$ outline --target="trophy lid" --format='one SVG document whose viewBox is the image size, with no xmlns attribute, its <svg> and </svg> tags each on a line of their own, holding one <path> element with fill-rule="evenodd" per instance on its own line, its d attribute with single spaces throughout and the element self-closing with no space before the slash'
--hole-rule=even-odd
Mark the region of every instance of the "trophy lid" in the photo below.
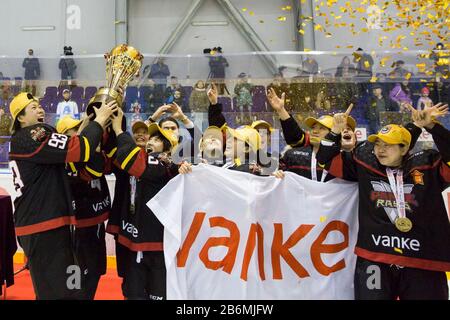
<svg viewBox="0 0 450 320">
<path fill-rule="evenodd" d="M 129 56 L 130 58 L 138 60 L 143 60 L 143 56 L 142 55 L 136 48 L 129 46 L 125 44 L 120 44 L 122 45 L 117 46 L 111 50 L 110 54 L 111 56 L 122 55 L 124 54 Z"/>
</svg>

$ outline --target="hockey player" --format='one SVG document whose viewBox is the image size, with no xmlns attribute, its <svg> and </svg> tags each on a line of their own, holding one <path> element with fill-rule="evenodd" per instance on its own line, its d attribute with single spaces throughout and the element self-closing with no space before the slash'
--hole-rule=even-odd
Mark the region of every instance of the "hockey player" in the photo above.
<svg viewBox="0 0 450 320">
<path fill-rule="evenodd" d="M 105 151 L 108 155 L 109 172 L 114 173 L 116 180 L 114 194 L 114 200 L 112 204 L 111 214 L 108 222 L 106 231 L 114 236 L 115 241 L 116 261 L 118 277 L 124 278 L 127 264 L 131 260 L 130 256 L 135 257 L 135 254 L 119 242 L 118 239 L 121 221 L 121 217 L 128 216 L 131 209 L 131 193 L 135 191 L 135 178 L 129 175 L 127 171 L 121 169 L 120 164 L 116 161 L 117 143 L 114 133 L 112 135 L 115 141 L 110 141 L 110 143 L 104 146 Z M 145 151 L 149 138 L 148 128 L 147 124 L 141 121 L 137 121 L 132 126 L 132 138 L 138 147 Z M 122 282 L 122 294 L 127 297 L 126 289 Z M 125 132 L 124 134 L 129 134 Z"/>
<path fill-rule="evenodd" d="M 249 126 L 241 126 L 240 128 L 252 129 L 256 131 L 259 137 L 258 148 L 255 152 L 256 158 L 256 163 L 251 165 L 258 168 L 258 175 L 269 175 L 278 168 L 278 155 L 276 154 L 272 155 L 268 150 L 270 143 L 273 129 L 269 123 L 263 120 L 259 120 L 254 122 Z M 225 131 L 229 129 L 231 133 L 234 130 L 227 126 L 225 118 L 222 112 L 222 105 L 218 101 L 217 87 L 213 83 L 212 86 L 207 92 L 210 103 L 208 110 L 208 117 L 209 125 L 212 126 L 217 127 Z M 252 130 L 246 130 L 248 134 Z M 252 132 L 251 136 L 255 136 Z"/>
<path fill-rule="evenodd" d="M 176 135 L 170 130 L 164 130 L 154 123 L 149 126 L 149 134 L 150 138 L 147 144 L 147 151 L 136 145 L 131 137 L 122 132 L 120 125 L 123 114 L 120 110 L 118 116 L 113 118 L 112 125 L 117 138 L 117 151 L 116 160 L 122 169 L 132 176 L 130 180 L 130 209 L 127 215 L 121 217 L 119 228 L 118 242 L 134 253 L 127 256 L 129 260 L 125 265 L 125 270 L 123 287 L 127 299 L 151 299 L 160 300 L 166 298 L 166 274 L 163 247 L 163 226 L 146 205 L 148 201 L 162 189 L 168 181 L 178 173 L 178 166 L 171 161 L 170 154 L 178 142 Z"/>
<path fill-rule="evenodd" d="M 106 179 L 104 175 L 106 162 L 106 157 L 101 150 L 100 145 L 87 163 L 70 163 L 66 165 L 74 203 L 76 223 L 73 239 L 75 255 L 82 274 L 81 288 L 83 293 L 81 299 L 93 300 L 101 275 L 106 274 L 106 254 L 105 231 L 104 222 L 108 219 L 111 208 L 111 199 Z M 89 121 L 88 117 L 82 121 L 74 119 L 70 116 L 66 116 L 59 120 L 56 128 L 58 133 L 67 135 L 73 137 L 77 135 Z"/>
<path fill-rule="evenodd" d="M 446 106 L 437 105 L 427 110 L 413 113 L 413 118 L 418 126 L 423 127 L 431 134 L 439 151 L 427 150 L 408 155 L 412 138 L 411 133 L 402 126 L 392 124 L 384 127 L 377 134 L 369 136 L 367 141 L 360 144 L 351 152 L 340 152 L 340 135 L 346 117 L 337 117 L 333 130 L 322 143 L 317 156 L 319 163 L 324 163 L 331 174 L 344 179 L 359 182 L 359 231 L 355 252 L 358 257 L 355 272 L 354 283 L 356 299 L 448 299 L 448 286 L 445 271 L 450 271 L 450 225 L 441 193 L 450 183 L 450 132 L 432 119 L 432 114 L 446 114 Z M 379 277 L 377 283 L 373 283 L 370 278 L 375 271 Z"/>
<path fill-rule="evenodd" d="M 71 231 L 69 226 L 75 223 L 72 204 L 72 199 L 67 176 L 65 169 L 65 164 L 71 162 L 88 162 L 100 141 L 104 126 L 112 113 L 118 108 L 116 104 L 110 103 L 102 106 L 96 110 L 96 119 L 90 123 L 78 136 L 70 137 L 56 133 L 54 128 L 44 123 L 45 113 L 36 98 L 29 93 L 20 93 L 11 101 L 10 110 L 13 120 L 13 132 L 9 157 L 16 191 L 18 195 L 15 201 L 15 221 L 16 233 L 27 258 L 33 284 L 37 299 L 60 299 L 77 298 L 80 290 L 71 290 L 67 283 L 68 277 L 76 268 L 71 242 Z"/>
</svg>

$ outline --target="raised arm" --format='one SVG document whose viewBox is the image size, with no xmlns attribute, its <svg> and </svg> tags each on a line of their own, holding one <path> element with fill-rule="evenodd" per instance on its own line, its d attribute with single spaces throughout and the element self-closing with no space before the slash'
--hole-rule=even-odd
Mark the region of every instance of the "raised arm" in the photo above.
<svg viewBox="0 0 450 320">
<path fill-rule="evenodd" d="M 274 111 L 278 114 L 282 128 L 283 133 L 286 143 L 293 147 L 299 147 L 304 146 L 309 144 L 309 134 L 305 133 L 299 126 L 293 117 L 289 114 L 285 108 L 285 93 L 282 93 L 281 97 L 278 97 L 274 89 L 273 88 L 269 88 L 267 96 L 269 103 Z"/>
</svg>

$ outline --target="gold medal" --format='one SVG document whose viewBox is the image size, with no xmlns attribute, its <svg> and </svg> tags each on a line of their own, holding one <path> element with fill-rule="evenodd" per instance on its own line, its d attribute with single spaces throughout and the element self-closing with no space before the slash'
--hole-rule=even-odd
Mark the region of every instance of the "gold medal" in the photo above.
<svg viewBox="0 0 450 320">
<path fill-rule="evenodd" d="M 411 220 L 405 217 L 398 217 L 395 221 L 395 225 L 398 230 L 402 232 L 409 232 L 412 228 L 412 224 Z"/>
</svg>

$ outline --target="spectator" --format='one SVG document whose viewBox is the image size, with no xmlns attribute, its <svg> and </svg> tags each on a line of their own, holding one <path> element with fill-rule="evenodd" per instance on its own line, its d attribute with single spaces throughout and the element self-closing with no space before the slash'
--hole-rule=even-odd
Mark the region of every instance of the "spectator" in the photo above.
<svg viewBox="0 0 450 320">
<path fill-rule="evenodd" d="M 369 134 L 375 133 L 379 131 L 380 125 L 380 113 L 388 111 L 394 111 L 391 100 L 387 97 L 384 96 L 383 88 L 381 84 L 377 83 L 372 86 L 372 95 L 369 100 L 368 107 L 367 105 L 365 115 L 368 121 L 369 125 Z"/>
<path fill-rule="evenodd" d="M 318 74 L 318 70 L 319 70 L 317 61 L 311 57 L 309 57 L 305 60 L 303 60 L 302 65 L 302 71 L 301 75 L 314 75 Z"/>
<path fill-rule="evenodd" d="M 428 87 L 423 87 L 421 90 L 421 96 L 418 101 L 417 108 L 417 110 L 423 110 L 429 108 L 431 108 L 433 105 L 433 101 L 429 98 L 430 91 Z"/>
<path fill-rule="evenodd" d="M 148 78 L 153 80 L 156 86 L 160 86 L 164 89 L 167 85 L 167 77 L 170 76 L 170 71 L 168 65 L 165 64 L 165 59 L 161 57 L 157 59 L 157 62 L 151 65 L 150 74 L 149 72 Z M 146 73 L 146 69 L 150 66 L 146 66 L 144 70 L 144 74 Z"/>
<path fill-rule="evenodd" d="M 143 99 L 145 103 L 143 112 L 153 114 L 159 106 L 164 105 L 165 86 L 163 87 L 160 85 L 155 85 L 155 83 L 152 79 L 148 79 L 147 85 L 143 86 L 142 89 Z"/>
<path fill-rule="evenodd" d="M 209 62 L 210 72 L 208 78 L 209 79 L 218 84 L 218 94 L 222 96 L 226 90 L 229 96 L 229 92 L 225 84 L 225 80 L 226 76 L 225 72 L 225 68 L 229 66 L 228 62 L 225 57 L 222 56 L 223 52 L 221 47 L 217 47 L 210 51 Z"/>
<path fill-rule="evenodd" d="M 443 43 L 437 43 L 436 47 L 432 52 L 430 56 L 431 59 L 435 61 L 435 72 L 438 77 L 440 76 L 444 76 L 448 78 L 450 75 L 450 50 L 446 50 L 446 49 Z"/>
<path fill-rule="evenodd" d="M 138 101 L 136 101 L 131 104 L 129 112 L 133 113 L 132 114 L 131 119 L 131 124 L 132 126 L 135 122 L 142 121 L 143 121 L 143 118 L 141 114 L 142 110 L 141 105 Z"/>
<path fill-rule="evenodd" d="M 22 67 L 25 68 L 25 72 L 24 77 L 25 80 L 35 80 L 39 79 L 40 75 L 40 66 L 39 59 L 35 57 L 34 57 L 33 53 L 34 55 L 33 49 L 29 49 L 28 52 L 28 57 L 23 60 Z"/>
<path fill-rule="evenodd" d="M 10 136 L 10 130 L 12 122 L 12 118 L 11 118 L 10 114 L 5 113 L 6 108 L 2 106 L 1 108 L 0 106 L 0 137 Z M 4 138 L 0 138 L 0 144 L 2 144 L 8 141 L 10 139 Z"/>
<path fill-rule="evenodd" d="M 249 83 L 249 79 L 246 73 L 240 73 L 238 76 L 239 79 L 237 84 L 234 89 L 234 93 L 236 94 L 237 100 L 236 98 L 237 107 L 240 111 L 241 117 L 241 121 L 243 121 L 243 115 L 244 109 L 247 109 L 251 118 L 251 113 L 253 105 L 253 100 L 252 96 L 253 90 L 253 85 Z"/>
<path fill-rule="evenodd" d="M 189 113 L 190 111 L 188 107 L 184 102 L 184 94 L 182 90 L 180 89 L 176 90 L 175 90 L 173 94 L 173 103 L 174 103 L 181 107 L 183 113 Z"/>
<path fill-rule="evenodd" d="M 170 104 L 174 102 L 178 104 L 182 109 L 183 112 L 189 112 L 186 107 L 187 107 L 184 103 L 184 91 L 182 87 L 178 82 L 178 81 L 177 77 L 173 76 L 171 78 L 171 82 L 170 86 L 166 88 L 165 96 L 166 98 L 165 104 Z"/>
<path fill-rule="evenodd" d="M 199 80 L 195 85 L 191 94 L 189 98 L 189 109 L 193 116 L 194 120 L 193 121 L 195 125 L 199 128 L 203 129 L 203 124 L 207 118 L 205 116 L 208 110 L 209 102 L 205 86 L 205 81 Z"/>
<path fill-rule="evenodd" d="M 165 96 L 166 100 L 172 99 L 172 101 L 166 101 L 166 103 L 171 103 L 173 100 L 174 93 L 178 90 L 178 91 L 182 92 L 183 90 L 181 86 L 178 82 L 178 78 L 174 76 L 173 75 L 170 79 L 170 86 L 167 87 L 165 91 Z"/>
<path fill-rule="evenodd" d="M 72 84 L 70 80 L 75 79 L 75 71 L 77 67 L 74 60 L 74 59 L 70 57 L 73 56 L 72 47 L 68 46 L 70 47 L 65 46 L 64 49 L 64 56 L 60 59 L 59 64 L 59 68 L 61 71 L 61 80 L 67 80 L 68 84 Z M 61 86 L 65 85 L 65 81 L 62 81 Z"/>
<path fill-rule="evenodd" d="M 408 78 L 409 77 L 413 77 L 414 75 L 413 73 L 408 71 L 409 70 L 404 69 L 404 64 L 405 64 L 403 60 L 398 60 L 393 64 L 394 70 L 389 73 L 389 77 L 392 78 L 405 78 L 409 74 Z"/>
<path fill-rule="evenodd" d="M 372 75 L 372 68 L 374 63 L 373 59 L 371 55 L 367 54 L 360 48 L 358 48 L 356 52 L 353 53 L 353 57 L 354 57 L 353 61 L 357 63 L 356 70 L 358 76 L 367 77 L 371 77 Z"/>
<path fill-rule="evenodd" d="M 352 64 L 351 63 L 350 59 L 348 56 L 344 56 L 341 62 L 337 68 L 335 75 L 335 77 L 340 78 L 340 77 L 349 78 L 353 77 L 355 73 L 355 66 Z"/>
<path fill-rule="evenodd" d="M 63 101 L 59 102 L 57 106 L 56 115 L 56 119 L 57 121 L 67 115 L 71 116 L 72 118 L 79 119 L 78 105 L 75 101 L 71 101 L 71 91 L 68 89 L 64 89 L 63 92 Z"/>
<path fill-rule="evenodd" d="M 12 96 L 10 86 L 6 83 L 5 82 L 1 85 L 0 90 L 0 107 L 5 108 L 5 110 L 9 110 L 9 109 L 10 101 L 11 103 L 13 97 Z"/>
<path fill-rule="evenodd" d="M 408 87 L 409 81 L 405 78 L 401 83 L 397 83 L 390 93 L 389 96 L 392 100 L 398 104 L 399 110 L 399 111 L 404 113 L 409 112 L 405 105 L 406 104 L 412 105 L 411 92 L 410 88 Z"/>
</svg>

